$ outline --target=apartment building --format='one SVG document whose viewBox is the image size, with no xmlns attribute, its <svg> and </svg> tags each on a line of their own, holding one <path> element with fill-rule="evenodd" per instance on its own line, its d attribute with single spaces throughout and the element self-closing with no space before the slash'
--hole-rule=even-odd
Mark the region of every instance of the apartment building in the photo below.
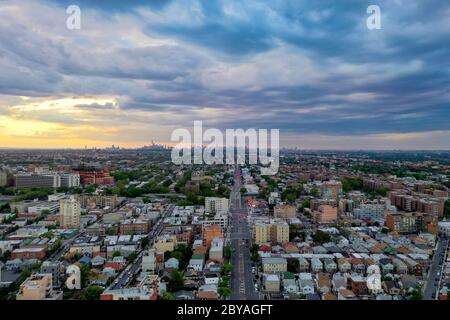
<svg viewBox="0 0 450 320">
<path fill-rule="evenodd" d="M 71 198 L 60 200 L 60 215 L 61 227 L 67 229 L 76 228 L 80 228 L 80 221 L 81 211 L 80 204 L 73 195 Z"/>
<path fill-rule="evenodd" d="M 324 181 L 320 187 L 321 197 L 325 199 L 338 199 L 339 197 L 342 193 L 342 183 L 339 181 L 334 180 L 330 180 L 328 181 Z"/>
<path fill-rule="evenodd" d="M 61 273 L 61 262 L 57 261 L 56 262 L 48 261 L 44 261 L 41 266 L 40 269 L 40 273 L 43 274 L 51 274 L 52 276 L 52 282 L 53 288 L 59 288 L 61 285 L 61 281 L 60 277 Z"/>
<path fill-rule="evenodd" d="M 145 272 L 149 272 L 153 275 L 156 271 L 156 250 L 153 248 L 151 248 L 143 255 L 142 260 L 142 271 Z"/>
<path fill-rule="evenodd" d="M 217 237 L 215 239 L 214 237 L 211 243 L 211 247 L 209 253 L 209 258 L 218 261 L 223 261 L 223 254 L 224 242 L 223 238 Z"/>
<path fill-rule="evenodd" d="M 43 201 L 34 201 L 33 203 L 29 205 L 27 210 L 29 214 L 41 214 L 43 210 L 44 211 L 47 211 L 52 214 L 57 212 L 59 208 L 59 203 L 57 202 Z"/>
<path fill-rule="evenodd" d="M 80 185 L 80 175 L 77 173 L 68 173 L 66 174 L 62 174 L 61 177 L 61 187 L 66 187 L 70 188 L 75 187 L 79 187 Z"/>
<path fill-rule="evenodd" d="M 313 216 L 314 220 L 318 223 L 332 223 L 336 221 L 337 219 L 337 207 L 332 206 L 328 205 L 320 205 L 317 211 L 313 211 Z"/>
<path fill-rule="evenodd" d="M 296 207 L 292 205 L 284 204 L 279 204 L 274 207 L 274 217 L 277 218 L 291 219 L 296 217 Z"/>
<path fill-rule="evenodd" d="M 46 247 L 22 247 L 24 248 L 19 248 L 12 251 L 11 255 L 11 259 L 16 259 L 27 260 L 34 259 L 43 260 L 47 255 L 48 251 Z"/>
<path fill-rule="evenodd" d="M 78 200 L 81 204 L 81 208 L 86 209 L 102 208 L 109 207 L 113 209 L 117 207 L 118 203 L 118 200 L 116 195 L 91 195 L 87 194 L 85 195 L 80 195 L 78 196 Z"/>
<path fill-rule="evenodd" d="M 99 171 L 82 171 L 80 172 L 79 172 L 81 184 L 85 185 L 89 185 L 93 184 L 95 185 L 110 186 L 115 184 L 114 176 L 113 178 L 108 172 L 103 171 L 97 172 Z"/>
<path fill-rule="evenodd" d="M 57 291 L 53 290 L 52 274 L 34 274 L 25 280 L 20 286 L 19 291 L 16 297 L 16 300 L 63 300 L 63 295 L 62 291 Z"/>
<path fill-rule="evenodd" d="M 353 212 L 354 217 L 362 220 L 366 220 L 375 222 L 376 221 L 384 221 L 385 212 L 388 211 L 395 212 L 397 207 L 392 206 L 389 199 L 378 200 L 370 201 L 363 203 L 357 208 L 354 209 Z"/>
<path fill-rule="evenodd" d="M 123 234 L 146 234 L 148 233 L 150 228 L 150 224 L 149 220 L 137 219 L 127 219 L 120 224 L 120 233 Z"/>
<path fill-rule="evenodd" d="M 51 188 L 57 188 L 61 186 L 61 178 L 58 174 L 52 173 L 42 174 L 28 173 L 23 174 L 15 174 L 15 184 L 16 188 L 42 188 L 46 187 Z"/>
<path fill-rule="evenodd" d="M 210 249 L 213 239 L 217 237 L 223 239 L 224 235 L 222 230 L 219 225 L 215 224 L 210 224 L 212 225 L 204 225 L 202 229 L 202 233 L 203 245 Z"/>
<path fill-rule="evenodd" d="M 286 272 L 287 270 L 287 259 L 279 257 L 264 257 L 266 258 L 262 258 L 262 262 L 263 270 L 264 273 L 279 273 Z"/>
<path fill-rule="evenodd" d="M 195 220 L 196 223 L 200 223 L 202 226 L 211 225 L 219 225 L 223 232 L 224 231 L 225 231 L 228 225 L 228 214 L 222 213 L 217 213 L 213 218 L 209 218 L 207 217 L 204 219 L 199 219 Z"/>
<path fill-rule="evenodd" d="M 386 214 L 385 222 L 387 227 L 392 231 L 397 232 L 401 234 L 405 234 L 425 232 L 429 232 L 434 234 L 438 234 L 438 218 L 435 216 L 426 214 L 419 212 L 402 212 L 392 213 L 390 212 Z"/>
<path fill-rule="evenodd" d="M 171 252 L 172 251 L 174 250 L 177 243 L 176 240 L 176 236 L 172 235 L 161 235 L 163 236 L 159 236 L 154 244 L 154 248 L 155 248 L 157 254 L 163 254 L 167 251 Z"/>
<path fill-rule="evenodd" d="M 286 222 L 282 221 L 284 222 L 276 222 L 271 225 L 270 231 L 271 241 L 277 243 L 281 243 L 290 241 L 289 240 L 289 226 Z"/>
<path fill-rule="evenodd" d="M 447 197 L 436 197 L 425 194 L 410 193 L 402 191 L 391 191 L 388 195 L 390 199 L 391 203 L 401 210 L 411 212 L 421 212 L 437 216 L 442 217 L 444 213 L 444 208 Z"/>
<path fill-rule="evenodd" d="M 228 213 L 229 207 L 229 199 L 225 198 L 211 197 L 206 197 L 205 200 L 205 211 L 208 213 L 214 213 L 212 214 L 221 213 Z"/>
<path fill-rule="evenodd" d="M 263 243 L 270 242 L 281 243 L 289 241 L 289 226 L 286 222 L 282 221 L 272 222 L 268 223 L 264 222 L 259 222 L 255 223 L 253 230 L 253 235 L 256 243 Z"/>
</svg>

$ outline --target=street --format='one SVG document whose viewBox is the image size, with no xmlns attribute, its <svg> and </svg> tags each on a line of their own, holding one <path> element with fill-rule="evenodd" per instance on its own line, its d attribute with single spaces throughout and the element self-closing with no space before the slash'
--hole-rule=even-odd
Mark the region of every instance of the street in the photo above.
<svg viewBox="0 0 450 320">
<path fill-rule="evenodd" d="M 142 264 L 143 250 L 139 250 L 137 259 L 133 263 L 128 266 L 118 275 L 116 279 L 113 283 L 108 289 L 119 289 L 123 288 L 130 283 L 134 276 L 138 274 Z M 150 241 L 148 242 L 152 244 L 157 236 L 162 232 L 163 228 L 163 222 L 165 218 L 171 214 L 174 208 L 174 204 L 170 204 L 164 211 L 163 215 L 153 227 L 148 236 Z"/>
<path fill-rule="evenodd" d="M 443 259 L 445 259 L 446 254 L 449 243 L 449 239 L 442 238 L 438 241 L 438 245 L 431 262 L 430 267 L 426 281 L 425 285 L 424 294 L 424 300 L 435 300 L 438 296 L 438 292 L 440 288 L 440 283 L 442 276 Z"/>
<path fill-rule="evenodd" d="M 257 298 L 253 281 L 253 275 L 251 269 L 252 268 L 249 247 L 251 238 L 247 221 L 247 206 L 242 204 L 242 200 L 240 192 L 241 184 L 240 168 L 237 166 L 234 177 L 234 185 L 230 195 L 232 219 L 231 226 L 231 244 L 233 252 L 231 261 L 233 268 L 231 277 L 232 291 L 231 299 L 236 300 L 256 300 Z"/>
</svg>

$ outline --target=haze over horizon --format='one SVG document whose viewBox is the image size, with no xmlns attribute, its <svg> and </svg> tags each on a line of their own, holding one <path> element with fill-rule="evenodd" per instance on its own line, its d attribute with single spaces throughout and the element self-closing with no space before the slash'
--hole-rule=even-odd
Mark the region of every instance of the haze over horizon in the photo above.
<svg viewBox="0 0 450 320">
<path fill-rule="evenodd" d="M 450 27 L 450 2 L 443 0 L 422 2 L 381 0 L 374 3 L 381 7 L 382 30 L 368 30 L 366 26 L 368 1 L 351 0 L 345 1 L 229 0 L 213 1 L 185 0 L 128 1 L 10 0 L 0 2 L 0 148 L 72 148 L 121 146 L 134 148 L 147 145 L 153 140 L 170 145 L 170 133 L 177 128 L 192 128 L 194 120 L 202 120 L 205 128 L 251 128 L 280 129 L 280 147 L 323 150 L 450 150 Z M 81 7 L 81 30 L 66 29 L 66 7 L 75 3 Z"/>
</svg>

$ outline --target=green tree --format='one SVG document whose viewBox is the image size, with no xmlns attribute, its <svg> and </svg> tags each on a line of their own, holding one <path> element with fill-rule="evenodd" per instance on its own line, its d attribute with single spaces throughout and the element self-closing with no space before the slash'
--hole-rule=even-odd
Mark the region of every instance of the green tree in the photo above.
<svg viewBox="0 0 450 320">
<path fill-rule="evenodd" d="M 45 233 L 40 236 L 48 239 L 53 239 L 51 238 L 55 237 L 55 234 L 51 231 L 49 231 Z"/>
<path fill-rule="evenodd" d="M 96 186 L 94 185 L 90 185 L 88 186 L 84 189 L 85 194 L 86 193 L 91 193 L 95 192 L 96 188 Z"/>
<path fill-rule="evenodd" d="M 173 258 L 177 259 L 178 261 L 182 261 L 183 259 L 183 253 L 179 251 L 176 250 L 170 253 L 170 257 Z"/>
<path fill-rule="evenodd" d="M 256 263 L 259 261 L 260 257 L 259 253 L 257 251 L 256 253 L 252 253 L 251 256 L 251 260 Z"/>
<path fill-rule="evenodd" d="M 312 188 L 310 192 L 310 195 L 314 197 L 317 197 L 319 194 L 319 190 L 316 188 Z"/>
<path fill-rule="evenodd" d="M 226 259 L 230 259 L 232 254 L 232 249 L 230 245 L 229 244 L 225 246 L 224 249 L 224 256 Z"/>
<path fill-rule="evenodd" d="M 320 230 L 317 230 L 313 235 L 312 237 L 314 242 L 322 244 L 330 241 L 331 240 L 331 236 L 327 233 Z"/>
<path fill-rule="evenodd" d="M 288 272 L 297 273 L 299 272 L 300 268 L 299 260 L 295 258 L 288 258 L 287 261 L 287 270 Z"/>
<path fill-rule="evenodd" d="M 190 206 L 194 204 L 193 202 L 186 199 L 181 199 L 177 201 L 176 204 L 178 206 Z"/>
<path fill-rule="evenodd" d="M 165 292 L 161 297 L 160 299 L 163 300 L 175 300 L 175 296 L 174 294 L 169 292 Z"/>
<path fill-rule="evenodd" d="M 171 273 L 171 277 L 169 281 L 168 286 L 169 291 L 174 292 L 181 290 L 184 286 L 184 277 L 182 273 L 177 270 L 175 270 Z"/>
<path fill-rule="evenodd" d="M 62 244 L 62 242 L 59 238 L 52 247 L 50 251 L 50 254 L 53 254 L 54 253 L 61 248 Z"/>
<path fill-rule="evenodd" d="M 82 287 L 86 287 L 87 283 L 89 279 L 90 274 L 91 276 L 90 267 L 87 265 L 81 265 L 80 269 L 81 273 L 81 283 Z"/>
<path fill-rule="evenodd" d="M 356 178 L 346 178 L 342 179 L 343 192 L 349 192 L 355 190 L 362 190 L 363 188 L 363 179 L 359 177 L 354 177 Z"/>
<path fill-rule="evenodd" d="M 252 254 L 257 253 L 258 253 L 259 248 L 258 244 L 254 244 L 250 247 L 250 251 Z"/>
<path fill-rule="evenodd" d="M 410 296 L 410 300 L 423 300 L 423 293 L 421 288 L 420 287 L 416 287 L 412 292 Z"/>
<path fill-rule="evenodd" d="M 80 300 L 99 300 L 100 298 L 101 293 L 102 295 L 103 289 L 99 286 L 89 286 L 80 294 L 79 299 Z"/>
<path fill-rule="evenodd" d="M 450 218 L 450 199 L 449 199 L 445 202 L 444 209 L 444 213 L 447 218 Z"/>
<path fill-rule="evenodd" d="M 141 241 L 141 246 L 143 249 L 147 248 L 147 247 L 149 243 L 149 239 L 148 237 L 144 237 Z"/>
<path fill-rule="evenodd" d="M 3 254 L 3 255 L 0 260 L 4 262 L 8 261 L 9 259 L 10 261 L 11 253 L 9 250 L 6 250 Z"/>
<path fill-rule="evenodd" d="M 231 273 L 232 269 L 232 264 L 230 263 L 225 263 L 222 267 L 222 275 L 229 275 Z"/>
<path fill-rule="evenodd" d="M 128 264 L 132 263 L 137 259 L 138 255 L 136 252 L 133 252 L 129 254 L 127 258 L 127 260 Z"/>
<path fill-rule="evenodd" d="M 121 252 L 119 251 L 114 251 L 112 256 L 113 258 L 116 257 L 122 256 Z"/>
<path fill-rule="evenodd" d="M 228 276 L 225 276 L 221 277 L 219 284 L 219 287 L 229 287 L 230 283 L 230 277 Z"/>
<path fill-rule="evenodd" d="M 118 231 L 118 228 L 116 227 L 111 227 L 107 229 L 106 232 L 107 235 L 116 235 Z"/>
<path fill-rule="evenodd" d="M 303 200 L 301 204 L 300 211 L 303 212 L 304 212 L 305 207 L 306 208 L 310 208 L 310 199 L 305 199 L 307 200 Z"/>
<path fill-rule="evenodd" d="M 387 234 L 389 231 L 389 229 L 385 227 L 383 227 L 381 231 L 383 234 Z"/>
<path fill-rule="evenodd" d="M 51 214 L 52 213 L 48 210 L 46 209 L 41 211 L 41 216 L 44 217 L 45 217 Z"/>
<path fill-rule="evenodd" d="M 295 225 L 290 225 L 289 232 L 289 237 L 290 241 L 292 241 L 297 237 L 299 237 L 303 242 L 306 236 L 305 231 L 302 230 L 299 226 Z"/>
<path fill-rule="evenodd" d="M 225 298 L 229 298 L 231 296 L 232 292 L 230 288 L 226 287 L 219 287 L 218 289 L 218 293 L 221 297 Z"/>
<path fill-rule="evenodd" d="M 243 186 L 240 190 L 241 195 L 243 195 L 247 193 L 247 189 L 244 187 Z"/>
<path fill-rule="evenodd" d="M 286 200 L 292 202 L 296 200 L 302 194 L 303 190 L 303 189 L 302 185 L 291 185 L 293 186 L 288 186 L 286 189 L 281 195 L 282 200 Z"/>
</svg>

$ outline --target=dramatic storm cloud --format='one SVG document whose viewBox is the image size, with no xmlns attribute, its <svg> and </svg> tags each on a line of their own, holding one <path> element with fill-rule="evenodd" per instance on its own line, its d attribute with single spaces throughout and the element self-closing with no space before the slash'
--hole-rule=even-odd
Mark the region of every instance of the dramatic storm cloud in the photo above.
<svg viewBox="0 0 450 320">
<path fill-rule="evenodd" d="M 203 120 L 205 127 L 230 128 L 280 128 L 282 145 L 308 148 L 383 149 L 450 149 L 450 3 L 445 0 L 414 1 L 396 0 L 361 1 L 357 0 L 290 1 L 286 0 L 161 0 L 95 1 L 7 0 L 0 3 L 0 147 L 70 147 L 118 145 L 139 147 L 152 139 L 168 143 L 172 129 L 192 126 L 194 120 Z M 73 4 L 81 7 L 81 30 L 66 29 L 66 7 Z M 372 4 L 380 5 L 382 30 L 368 30 L 366 8 Z"/>
</svg>

